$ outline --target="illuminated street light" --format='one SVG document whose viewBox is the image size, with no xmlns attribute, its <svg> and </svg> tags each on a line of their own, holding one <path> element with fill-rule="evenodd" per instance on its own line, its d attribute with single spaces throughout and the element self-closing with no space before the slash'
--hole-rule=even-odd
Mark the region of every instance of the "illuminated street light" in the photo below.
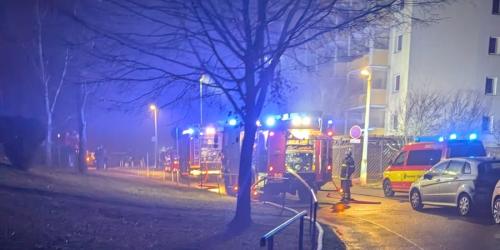
<svg viewBox="0 0 500 250">
<path fill-rule="evenodd" d="M 366 69 L 361 70 L 360 74 L 365 77 L 366 77 L 367 81 L 366 97 L 365 106 L 364 130 L 363 140 L 362 155 L 360 173 L 360 179 L 362 185 L 366 184 L 367 180 L 367 161 L 368 141 L 369 131 L 368 133 L 369 125 L 370 112 L 371 92 L 371 85 L 372 75 L 369 69 L 365 68 Z"/>
<path fill-rule="evenodd" d="M 154 149 L 154 165 L 155 169 L 157 168 L 158 160 L 158 109 L 156 105 L 155 104 L 151 104 L 149 107 L 149 109 L 153 112 L 154 118 L 154 134 L 155 132 L 154 139 L 154 144 L 155 142 Z M 148 176 L 149 174 L 149 166 L 147 166 L 148 168 Z"/>
</svg>

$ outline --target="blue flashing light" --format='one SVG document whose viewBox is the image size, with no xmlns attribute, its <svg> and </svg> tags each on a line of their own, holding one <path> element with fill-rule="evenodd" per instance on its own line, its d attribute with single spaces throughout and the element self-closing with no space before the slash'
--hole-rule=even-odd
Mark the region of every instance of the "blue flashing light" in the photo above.
<svg viewBox="0 0 500 250">
<path fill-rule="evenodd" d="M 444 137 L 442 136 L 441 135 L 438 139 L 439 142 L 443 142 L 444 141 Z"/>
<path fill-rule="evenodd" d="M 190 134 L 189 135 L 195 134 L 194 133 L 194 129 L 192 128 L 187 129 L 182 131 L 182 135 Z"/>
<path fill-rule="evenodd" d="M 270 127 L 274 126 L 276 123 L 276 121 L 274 117 L 268 117 L 266 120 L 266 125 Z"/>
<path fill-rule="evenodd" d="M 237 120 L 233 118 L 229 120 L 228 123 L 230 126 L 236 126 L 237 124 Z"/>
<path fill-rule="evenodd" d="M 328 125 L 332 125 L 333 124 L 333 120 L 328 120 L 327 124 L 328 122 Z"/>
<path fill-rule="evenodd" d="M 449 138 L 450 140 L 454 140 L 457 139 L 457 134 L 453 133 L 454 134 L 450 134 Z"/>
<path fill-rule="evenodd" d="M 476 133 L 471 133 L 469 136 L 469 140 L 476 140 L 478 136 L 477 135 Z"/>
</svg>

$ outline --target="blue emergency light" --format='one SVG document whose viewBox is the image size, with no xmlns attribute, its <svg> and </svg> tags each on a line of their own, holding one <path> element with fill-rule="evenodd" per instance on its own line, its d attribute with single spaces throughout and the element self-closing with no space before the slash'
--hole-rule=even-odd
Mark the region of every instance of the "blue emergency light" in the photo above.
<svg viewBox="0 0 500 250">
<path fill-rule="evenodd" d="M 452 140 L 456 140 L 457 138 L 457 134 L 453 133 L 451 135 L 450 133 L 449 139 Z"/>
<path fill-rule="evenodd" d="M 276 123 L 276 121 L 274 117 L 268 117 L 266 120 L 266 125 L 270 127 L 274 126 Z"/>
<path fill-rule="evenodd" d="M 230 126 L 236 126 L 237 124 L 237 120 L 233 118 L 229 120 L 228 123 Z"/>
<path fill-rule="evenodd" d="M 478 136 L 477 135 L 476 133 L 471 133 L 469 136 L 469 140 L 476 140 Z"/>
</svg>

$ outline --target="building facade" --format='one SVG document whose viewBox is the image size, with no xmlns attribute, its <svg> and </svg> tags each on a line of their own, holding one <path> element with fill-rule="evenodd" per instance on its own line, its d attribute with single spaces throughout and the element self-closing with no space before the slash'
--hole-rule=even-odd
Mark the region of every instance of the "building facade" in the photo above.
<svg viewBox="0 0 500 250">
<path fill-rule="evenodd" d="M 500 27 L 499 0 L 462 0 L 438 9 L 440 20 L 427 26 L 407 20 L 408 25 L 391 29 L 388 60 L 390 67 L 388 71 L 387 96 L 388 111 L 385 118 L 385 135 L 397 134 L 398 126 L 398 108 L 403 105 L 410 92 L 430 91 L 440 93 L 445 96 L 456 91 L 472 92 L 480 94 L 489 108 L 489 112 L 483 114 L 478 130 L 485 142 L 491 145 L 495 144 L 495 121 L 500 119 L 500 97 L 498 91 L 498 80 L 500 76 Z M 409 5 L 403 10 L 414 16 L 418 16 L 418 10 Z"/>
</svg>

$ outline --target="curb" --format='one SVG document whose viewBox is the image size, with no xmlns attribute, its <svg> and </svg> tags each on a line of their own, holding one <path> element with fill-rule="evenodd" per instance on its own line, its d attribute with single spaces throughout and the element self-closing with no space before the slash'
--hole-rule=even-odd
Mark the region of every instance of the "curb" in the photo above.
<svg viewBox="0 0 500 250">
<path fill-rule="evenodd" d="M 323 239 L 324 231 L 320 223 L 316 221 L 316 225 L 315 225 L 318 230 L 317 246 L 316 250 L 322 250 L 323 248 Z M 297 214 L 300 213 L 296 210 L 292 208 L 284 206 L 284 207 L 278 204 L 271 202 L 264 201 L 263 204 L 267 204 L 278 208 L 283 208 L 288 211 L 293 213 Z M 305 218 L 309 218 L 309 216 L 305 216 Z"/>
</svg>

